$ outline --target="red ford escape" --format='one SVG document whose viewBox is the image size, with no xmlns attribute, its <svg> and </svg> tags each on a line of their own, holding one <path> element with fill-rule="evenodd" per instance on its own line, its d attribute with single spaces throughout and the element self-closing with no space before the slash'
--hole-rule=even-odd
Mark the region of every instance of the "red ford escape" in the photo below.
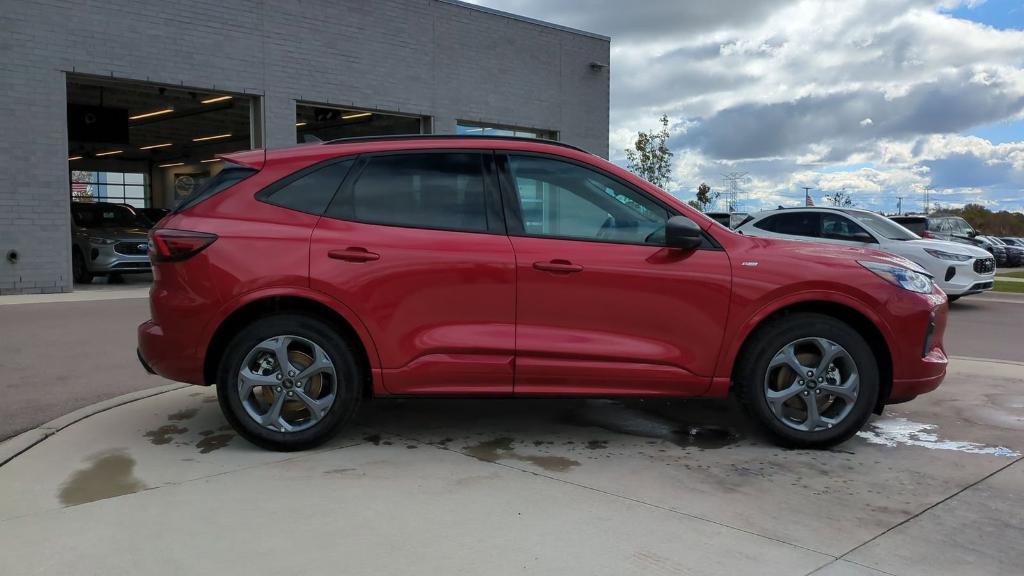
<svg viewBox="0 0 1024 576">
<path fill-rule="evenodd" d="M 139 327 L 139 358 L 148 369 L 173 380 L 217 387 L 222 412 L 240 434 L 267 449 L 292 450 L 314 446 L 350 421 L 362 400 L 383 396 L 604 397 L 737 397 L 782 444 L 811 447 L 831 446 L 848 438 L 886 404 L 906 401 L 939 386 L 947 368 L 942 339 L 947 312 L 946 297 L 925 272 L 910 261 L 876 251 L 742 236 L 731 232 L 651 184 L 594 155 L 559 143 L 513 138 L 430 136 L 358 139 L 269 151 L 249 151 L 225 156 L 226 167 L 150 232 L 155 281 L 151 293 L 152 318 Z"/>
</svg>

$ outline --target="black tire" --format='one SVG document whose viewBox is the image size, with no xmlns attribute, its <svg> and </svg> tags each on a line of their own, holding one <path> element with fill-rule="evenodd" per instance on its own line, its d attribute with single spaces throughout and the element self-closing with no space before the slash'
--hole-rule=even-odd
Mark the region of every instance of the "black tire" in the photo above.
<svg viewBox="0 0 1024 576">
<path fill-rule="evenodd" d="M 366 376 L 351 347 L 338 333 L 325 323 L 312 317 L 298 314 L 280 314 L 263 318 L 244 327 L 229 343 L 220 362 L 217 389 L 218 401 L 225 418 L 240 435 L 258 446 L 275 451 L 294 451 L 308 449 L 329 440 L 337 431 L 351 422 L 361 401 L 362 385 Z M 238 390 L 239 371 L 248 353 L 263 341 L 282 335 L 291 335 L 309 340 L 322 348 L 333 363 L 337 377 L 335 398 L 323 418 L 308 429 L 290 432 L 272 430 L 259 424 L 245 411 Z"/>
<path fill-rule="evenodd" d="M 88 271 L 85 260 L 80 250 L 76 246 L 72 251 L 72 263 L 73 281 L 76 283 L 88 284 L 92 282 L 94 275 Z"/>
<path fill-rule="evenodd" d="M 870 416 L 876 403 L 880 388 L 878 364 L 872 349 L 861 335 L 848 324 L 827 315 L 812 313 L 795 313 L 770 321 L 758 329 L 739 360 L 738 381 L 734 383 L 734 390 L 745 408 L 770 434 L 777 443 L 786 447 L 809 448 L 828 448 L 848 439 L 861 429 Z M 769 406 L 765 390 L 765 381 L 771 361 L 785 346 L 804 338 L 823 338 L 842 346 L 848 353 L 856 367 L 859 377 L 859 390 L 851 409 L 842 420 L 829 428 L 812 431 L 797 430 L 782 422 Z"/>
<path fill-rule="evenodd" d="M 960 295 L 949 295 L 948 298 L 948 303 L 952 303 L 958 300 L 963 296 Z"/>
</svg>

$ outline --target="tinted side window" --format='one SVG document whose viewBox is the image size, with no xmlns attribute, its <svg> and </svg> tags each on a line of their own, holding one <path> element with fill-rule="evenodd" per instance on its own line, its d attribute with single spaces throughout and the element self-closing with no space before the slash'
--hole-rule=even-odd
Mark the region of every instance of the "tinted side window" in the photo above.
<svg viewBox="0 0 1024 576">
<path fill-rule="evenodd" d="M 864 242 L 875 242 L 874 238 L 862 227 L 848 218 L 835 214 L 828 213 L 821 215 L 821 237 L 830 239 L 855 241 Z"/>
<path fill-rule="evenodd" d="M 519 203 L 525 233 L 534 236 L 573 238 L 614 243 L 657 244 L 664 242 L 664 227 L 668 217 L 668 211 L 644 195 L 596 171 L 568 162 L 553 159 L 528 156 L 511 156 L 509 164 Z"/>
<path fill-rule="evenodd" d="M 424 153 L 404 155 L 380 156 L 371 158 L 351 187 L 350 218 L 366 223 L 475 232 L 486 232 L 488 227 L 484 186 L 483 159 L 479 153 Z"/>
<path fill-rule="evenodd" d="M 768 218 L 764 221 L 773 220 L 768 224 L 771 228 L 765 228 L 759 224 L 755 224 L 756 227 L 782 234 L 809 237 L 817 237 L 819 232 L 819 214 L 812 212 L 793 212 L 789 213 L 777 214 Z"/>
<path fill-rule="evenodd" d="M 276 205 L 316 215 L 322 214 L 342 183 L 355 160 L 345 160 L 317 168 L 296 178 L 291 179 L 262 198 L 263 201 Z"/>
</svg>

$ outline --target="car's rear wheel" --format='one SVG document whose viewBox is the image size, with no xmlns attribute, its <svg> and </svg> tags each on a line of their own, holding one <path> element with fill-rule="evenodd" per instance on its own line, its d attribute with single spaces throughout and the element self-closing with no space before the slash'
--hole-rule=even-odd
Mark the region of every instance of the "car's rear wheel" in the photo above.
<svg viewBox="0 0 1024 576">
<path fill-rule="evenodd" d="M 306 449 L 326 441 L 341 427 L 350 422 L 359 405 L 363 371 L 348 343 L 326 324 L 311 317 L 300 315 L 277 315 L 259 320 L 242 329 L 228 345 L 221 363 L 218 381 L 218 400 L 225 417 L 242 436 L 260 446 L 275 450 L 288 451 Z"/>
<path fill-rule="evenodd" d="M 827 447 L 843 442 L 858 432 L 870 416 L 879 394 L 879 371 L 873 351 L 863 337 L 846 323 L 822 314 L 802 313 L 784 316 L 768 323 L 754 335 L 754 344 L 747 349 L 740 368 L 736 390 L 747 409 L 783 445 L 800 447 Z"/>
<path fill-rule="evenodd" d="M 75 283 L 91 283 L 93 279 L 94 275 L 89 272 L 84 258 L 81 252 L 77 247 L 72 250 L 72 267 L 73 279 Z"/>
</svg>

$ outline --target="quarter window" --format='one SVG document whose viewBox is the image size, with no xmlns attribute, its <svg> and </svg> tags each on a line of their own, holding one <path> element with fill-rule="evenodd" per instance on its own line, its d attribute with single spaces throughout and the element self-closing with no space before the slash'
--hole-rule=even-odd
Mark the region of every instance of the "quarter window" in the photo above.
<svg viewBox="0 0 1024 576">
<path fill-rule="evenodd" d="M 669 215 L 665 208 L 638 192 L 595 171 L 567 162 L 531 156 L 511 156 L 509 164 L 516 190 L 526 235 L 571 238 L 617 243 L 654 244 L 663 243 L 663 230 Z"/>
<path fill-rule="evenodd" d="M 322 214 L 342 183 L 354 160 L 344 160 L 318 168 L 287 183 L 272 192 L 262 199 L 266 202 L 287 208 L 318 215 Z"/>
<path fill-rule="evenodd" d="M 363 169 L 351 188 L 351 218 L 362 222 L 387 225 L 475 232 L 485 232 L 488 228 L 483 171 L 483 157 L 478 153 L 423 153 L 372 157 Z"/>
</svg>

